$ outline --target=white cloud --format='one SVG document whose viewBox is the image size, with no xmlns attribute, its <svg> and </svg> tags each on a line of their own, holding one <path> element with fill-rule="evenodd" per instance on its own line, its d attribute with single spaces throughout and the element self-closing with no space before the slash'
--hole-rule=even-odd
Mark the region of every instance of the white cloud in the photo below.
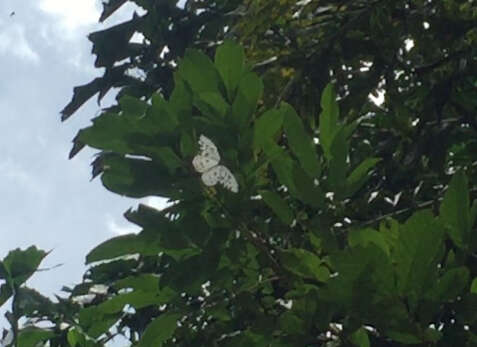
<svg viewBox="0 0 477 347">
<path fill-rule="evenodd" d="M 99 5 L 98 1 L 94 0 L 41 0 L 39 4 L 40 10 L 53 16 L 58 17 L 61 27 L 71 33 L 80 27 L 90 25 L 98 21 L 100 13 Z"/>
<path fill-rule="evenodd" d="M 145 199 L 144 204 L 154 208 L 158 210 L 161 210 L 167 207 L 172 205 L 172 203 L 168 203 L 168 200 L 163 198 L 157 197 L 149 197 Z"/>
<path fill-rule="evenodd" d="M 117 235 L 124 235 L 132 233 L 137 233 L 141 230 L 140 229 L 139 227 L 129 222 L 125 221 L 123 222 L 125 223 L 118 223 L 113 216 L 108 214 L 106 217 L 106 225 L 109 231 L 114 234 Z"/>
<path fill-rule="evenodd" d="M 18 58 L 30 61 L 35 63 L 39 61 L 39 55 L 32 49 L 25 36 L 25 32 L 23 27 L 17 24 L 9 25 L 1 25 L 4 23 L 0 23 L 0 53 L 5 54 L 11 54 Z"/>
</svg>

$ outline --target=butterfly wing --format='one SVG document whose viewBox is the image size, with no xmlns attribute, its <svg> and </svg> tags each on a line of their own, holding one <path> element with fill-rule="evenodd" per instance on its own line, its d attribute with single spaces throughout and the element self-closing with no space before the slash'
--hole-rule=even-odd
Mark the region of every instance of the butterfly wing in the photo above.
<svg viewBox="0 0 477 347">
<path fill-rule="evenodd" d="M 203 135 L 200 135 L 198 143 L 199 143 L 200 151 L 198 155 L 193 158 L 193 165 L 196 171 L 200 173 L 203 173 L 219 164 L 220 158 L 217 148 L 213 142 L 209 139 Z"/>
<path fill-rule="evenodd" d="M 209 158 L 218 162 L 220 161 L 220 156 L 218 152 L 218 150 L 214 143 L 208 138 L 203 135 L 200 135 L 198 143 L 199 143 L 200 151 L 200 155 Z"/>
<path fill-rule="evenodd" d="M 234 176 L 229 169 L 222 165 L 218 165 L 203 173 L 201 178 L 204 184 L 208 186 L 213 186 L 219 183 L 227 189 L 235 193 L 238 193 L 238 184 Z"/>
<path fill-rule="evenodd" d="M 193 159 L 192 163 L 196 171 L 200 173 L 203 173 L 218 165 L 218 161 L 210 157 L 204 156 L 201 154 L 197 155 Z"/>
</svg>

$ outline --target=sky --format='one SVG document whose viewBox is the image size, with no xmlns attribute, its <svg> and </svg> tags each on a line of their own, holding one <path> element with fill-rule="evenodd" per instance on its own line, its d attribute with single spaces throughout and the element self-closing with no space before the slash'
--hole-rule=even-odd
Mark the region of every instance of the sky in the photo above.
<svg viewBox="0 0 477 347">
<path fill-rule="evenodd" d="M 141 201 L 159 209 L 165 201 L 155 197 L 147 198 L 140 201 L 115 195 L 104 188 L 98 178 L 91 181 L 91 164 L 95 150 L 85 149 L 71 160 L 67 160 L 72 140 L 78 130 L 90 124 L 90 119 L 97 115 L 99 110 L 96 100 L 90 101 L 68 120 L 62 124 L 59 112 L 71 99 L 73 87 L 90 82 L 95 77 L 101 75 L 102 71 L 94 68 L 94 56 L 90 54 L 92 46 L 86 37 L 90 32 L 103 29 L 131 17 L 133 8 L 126 6 L 103 24 L 97 24 L 101 9 L 101 2 L 94 0 L 0 0 L 0 7 L 0 140 L 0 258 L 5 257 L 9 251 L 19 247 L 23 249 L 33 245 L 50 252 L 39 268 L 56 268 L 36 273 L 27 283 L 45 295 L 59 294 L 63 285 L 71 286 L 80 281 L 85 270 L 84 261 L 86 253 L 99 243 L 117 235 L 139 231 L 136 227 L 125 220 L 122 215 L 128 208 L 136 206 Z M 0 332 L 3 325 L 5 320 L 0 320 Z M 0 315 L 4 314 L 6 308 L 1 308 Z"/>
</svg>

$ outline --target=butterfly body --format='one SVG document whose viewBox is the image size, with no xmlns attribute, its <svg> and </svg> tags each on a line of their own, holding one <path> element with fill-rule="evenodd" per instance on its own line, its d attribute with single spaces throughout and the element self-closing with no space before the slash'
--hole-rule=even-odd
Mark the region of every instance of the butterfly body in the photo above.
<svg viewBox="0 0 477 347">
<path fill-rule="evenodd" d="M 220 161 L 220 156 L 217 148 L 213 142 L 202 134 L 198 141 L 200 149 L 199 154 L 194 157 L 192 163 L 196 171 L 202 174 L 201 179 L 206 186 L 213 186 L 219 183 L 227 189 L 235 193 L 238 193 L 238 184 L 234 176 L 228 168 L 223 165 L 219 165 Z"/>
</svg>

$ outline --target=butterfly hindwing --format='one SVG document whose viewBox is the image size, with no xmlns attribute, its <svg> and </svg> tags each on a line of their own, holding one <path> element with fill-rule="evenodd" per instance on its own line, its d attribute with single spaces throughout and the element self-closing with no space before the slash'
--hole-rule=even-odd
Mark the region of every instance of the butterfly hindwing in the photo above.
<svg viewBox="0 0 477 347">
<path fill-rule="evenodd" d="M 218 165 L 207 171 L 203 173 L 201 178 L 205 185 L 212 186 L 219 183 L 227 189 L 235 193 L 239 192 L 238 191 L 238 184 L 234 176 L 229 169 L 222 165 Z"/>
</svg>

